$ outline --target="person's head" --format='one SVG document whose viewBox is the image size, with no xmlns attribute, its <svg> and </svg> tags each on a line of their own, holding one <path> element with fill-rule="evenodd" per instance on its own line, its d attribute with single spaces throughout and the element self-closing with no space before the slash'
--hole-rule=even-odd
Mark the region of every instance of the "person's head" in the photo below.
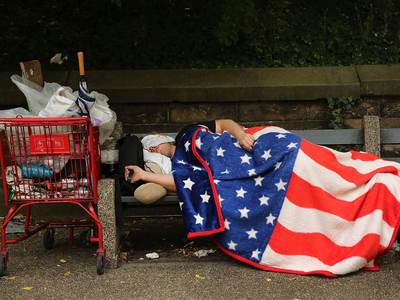
<svg viewBox="0 0 400 300">
<path fill-rule="evenodd" d="M 176 147 L 175 143 L 173 142 L 169 143 L 162 143 L 155 147 L 150 147 L 150 151 L 153 152 L 159 153 L 168 157 L 171 159 L 173 158 Z"/>
<path fill-rule="evenodd" d="M 143 138 L 142 141 L 143 147 L 151 152 L 156 153 L 158 153 L 166 156 L 172 159 L 173 156 L 175 151 L 176 146 L 175 145 L 175 140 L 171 137 L 165 135 L 159 134 L 152 134 L 154 135 L 149 135 Z"/>
</svg>

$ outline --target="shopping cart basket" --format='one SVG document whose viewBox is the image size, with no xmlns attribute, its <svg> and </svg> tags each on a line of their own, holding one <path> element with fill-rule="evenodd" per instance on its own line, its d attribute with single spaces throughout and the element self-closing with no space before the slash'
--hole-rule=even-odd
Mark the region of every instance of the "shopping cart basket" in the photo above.
<svg viewBox="0 0 400 300">
<path fill-rule="evenodd" d="M 8 252 L 5 245 L 16 243 L 29 237 L 41 230 L 46 229 L 43 236 L 44 248 L 51 249 L 54 245 L 54 228 L 70 228 L 70 241 L 73 242 L 73 229 L 77 227 L 89 227 L 87 237 L 89 244 L 99 243 L 96 255 L 97 274 L 103 274 L 104 270 L 105 252 L 103 248 L 102 228 L 94 206 L 97 202 L 97 182 L 100 177 L 100 157 L 98 127 L 93 127 L 88 118 L 26 118 L 18 117 L 11 119 L 0 119 L 0 159 L 6 205 L 11 205 L 1 229 L 0 276 L 5 275 L 8 261 Z M 35 204 L 54 204 L 57 203 L 69 203 L 78 205 L 88 213 L 92 220 L 76 222 L 47 222 L 31 230 L 31 206 Z M 26 207 L 25 236 L 7 240 L 6 235 L 6 228 L 8 224 L 23 207 Z"/>
</svg>

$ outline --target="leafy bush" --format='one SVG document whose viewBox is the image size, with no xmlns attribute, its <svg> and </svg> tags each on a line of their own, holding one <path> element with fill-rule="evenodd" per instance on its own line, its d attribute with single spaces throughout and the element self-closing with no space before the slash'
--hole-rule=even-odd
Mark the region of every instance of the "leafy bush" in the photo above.
<svg viewBox="0 0 400 300">
<path fill-rule="evenodd" d="M 361 64 L 399 64 L 400 28 L 400 0 L 355 0 L 351 1 L 329 0 L 201 0 L 171 0 L 167 1 L 153 0 L 107 0 L 89 1 L 75 0 L 31 1 L 16 0 L 1 3 L 0 38 L 1 49 L 0 64 L 2 70 L 18 70 L 19 61 L 40 59 L 43 69 L 52 70 L 74 69 L 77 65 L 76 52 L 84 51 L 86 69 L 149 69 L 271 67 L 335 66 Z M 50 58 L 60 52 L 70 58 L 61 65 L 50 65 Z"/>
<path fill-rule="evenodd" d="M 362 99 L 353 99 L 353 97 L 343 97 L 345 96 L 338 98 L 327 98 L 328 106 L 330 113 L 331 120 L 329 126 L 334 129 L 342 129 L 344 124 L 343 112 L 346 111 L 350 111 L 353 106 L 362 102 Z"/>
</svg>

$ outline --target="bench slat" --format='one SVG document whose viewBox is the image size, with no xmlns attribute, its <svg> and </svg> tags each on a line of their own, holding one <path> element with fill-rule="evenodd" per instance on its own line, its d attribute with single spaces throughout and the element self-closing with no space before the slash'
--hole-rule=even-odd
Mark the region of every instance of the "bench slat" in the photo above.
<svg viewBox="0 0 400 300">
<path fill-rule="evenodd" d="M 380 129 L 380 136 L 381 144 L 399 144 L 400 142 L 400 130 L 396 128 L 392 128 L 388 129 Z"/>
<path fill-rule="evenodd" d="M 300 137 L 312 143 L 322 145 L 360 145 L 364 144 L 364 139 L 363 130 L 359 129 L 342 129 L 338 130 L 328 129 L 318 129 L 314 130 L 292 130 L 291 132 Z"/>
</svg>

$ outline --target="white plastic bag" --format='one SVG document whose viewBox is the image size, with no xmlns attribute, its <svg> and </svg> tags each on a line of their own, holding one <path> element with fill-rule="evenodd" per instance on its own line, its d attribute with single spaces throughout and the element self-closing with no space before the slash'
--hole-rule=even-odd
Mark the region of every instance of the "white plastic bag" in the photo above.
<svg viewBox="0 0 400 300">
<path fill-rule="evenodd" d="M 0 118 L 16 118 L 17 116 L 28 117 L 37 117 L 24 108 L 20 107 L 17 107 L 17 108 L 6 110 L 0 110 Z M 0 130 L 4 130 L 4 124 L 0 124 Z"/>
<path fill-rule="evenodd" d="M 17 86 L 24 94 L 26 98 L 29 111 L 36 116 L 37 116 L 42 109 L 45 108 L 48 102 L 53 95 L 61 86 L 60 84 L 56 83 L 49 83 L 45 82 L 43 87 L 39 86 L 39 85 L 28 80 L 20 76 L 16 75 L 12 75 L 11 78 L 12 82 L 17 85 Z M 72 89 L 68 87 L 63 87 L 68 91 L 72 94 Z"/>
<path fill-rule="evenodd" d="M 108 103 L 109 98 L 105 95 L 94 91 L 90 94 L 96 99 L 94 106 L 91 108 L 90 113 L 91 120 L 93 125 L 99 126 L 99 138 L 100 144 L 103 144 L 113 131 L 117 120 L 117 116 L 115 112 L 110 109 Z"/>
<path fill-rule="evenodd" d="M 78 95 L 78 91 L 74 92 L 70 87 L 62 86 L 57 83 L 45 83 L 43 88 L 35 83 L 31 82 L 20 76 L 12 74 L 11 79 L 25 95 L 26 97 L 29 110 L 34 116 L 45 117 L 74 117 L 81 116 L 80 110 L 75 101 Z M 110 109 L 108 103 L 108 98 L 106 95 L 93 91 L 90 95 L 96 99 L 95 103 L 89 112 L 93 126 L 99 126 L 100 135 L 99 140 L 102 145 L 109 136 L 110 136 L 114 128 L 117 118 L 116 113 Z"/>
<path fill-rule="evenodd" d="M 95 126 L 99 126 L 99 138 L 100 144 L 104 143 L 106 139 L 110 136 L 114 128 L 117 117 L 115 112 L 110 109 L 107 102 L 108 101 L 108 97 L 97 92 L 92 92 L 90 95 L 96 99 L 95 103 L 89 111 L 92 125 Z M 77 97 L 78 92 L 71 93 L 63 87 L 60 87 L 53 95 L 48 102 L 45 108 L 42 109 L 39 113 L 39 117 L 76 117 L 81 116 L 80 108 L 76 105 L 75 101 Z"/>
<path fill-rule="evenodd" d="M 18 116 L 27 117 L 37 117 L 29 111 L 24 108 L 20 107 L 18 107 L 16 108 L 5 110 L 0 110 L 0 118 L 14 118 Z"/>
<path fill-rule="evenodd" d="M 65 88 L 60 86 L 58 90 L 52 95 L 47 104 L 38 114 L 39 117 L 59 117 L 64 116 L 69 117 L 80 116 L 79 110 L 80 111 L 79 107 L 75 104 L 76 97 Z"/>
</svg>

